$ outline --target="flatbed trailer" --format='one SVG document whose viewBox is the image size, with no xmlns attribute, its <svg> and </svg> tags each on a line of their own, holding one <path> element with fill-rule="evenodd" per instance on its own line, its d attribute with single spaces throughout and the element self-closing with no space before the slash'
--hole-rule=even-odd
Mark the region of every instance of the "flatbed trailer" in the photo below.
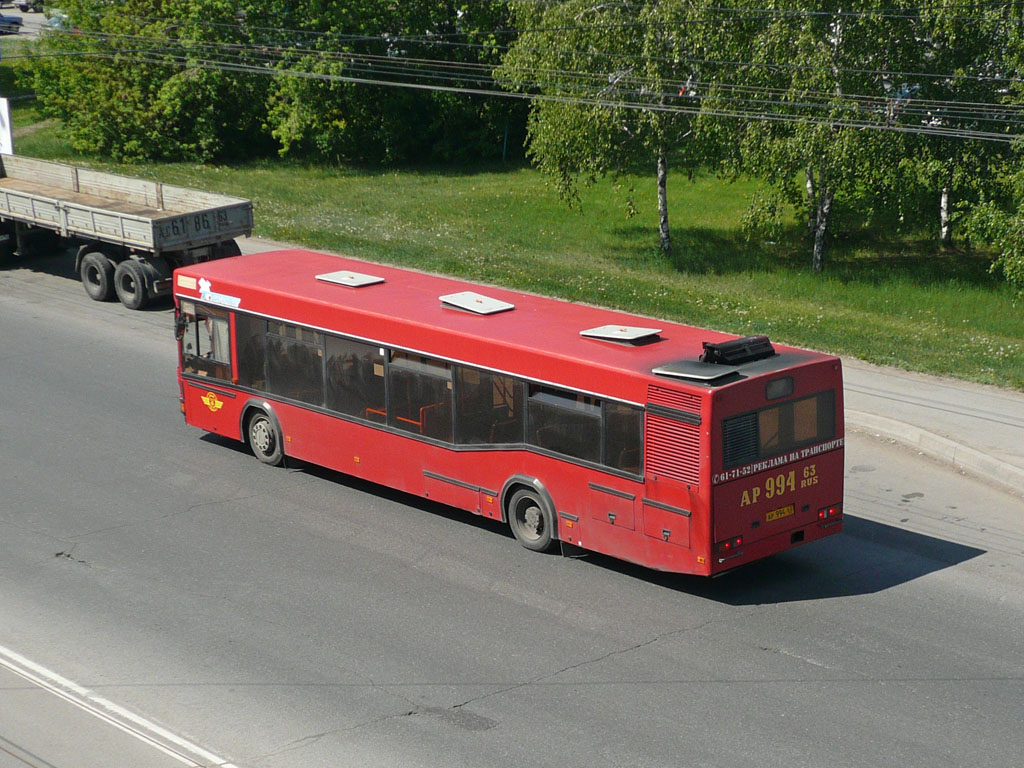
<svg viewBox="0 0 1024 768">
<path fill-rule="evenodd" d="M 59 238 L 62 246 L 77 245 L 74 268 L 90 298 L 103 302 L 117 297 L 128 308 L 141 309 L 154 297 L 171 293 L 171 272 L 178 267 L 240 253 L 235 238 L 251 234 L 254 208 L 249 200 L 22 156 L 0 154 L 0 245 L 9 253 L 25 254 Z"/>
</svg>

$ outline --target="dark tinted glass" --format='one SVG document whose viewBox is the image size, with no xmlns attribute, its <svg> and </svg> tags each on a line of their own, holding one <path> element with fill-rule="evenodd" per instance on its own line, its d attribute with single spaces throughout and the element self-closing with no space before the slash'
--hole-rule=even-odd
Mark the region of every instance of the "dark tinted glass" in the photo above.
<svg viewBox="0 0 1024 768">
<path fill-rule="evenodd" d="M 610 467 L 635 474 L 640 474 L 641 469 L 643 422 L 643 409 L 620 403 L 604 402 L 605 426 L 605 440 L 604 463 Z"/>
<path fill-rule="evenodd" d="M 306 337 L 315 338 L 321 335 L 303 329 L 278 323 L 272 323 L 266 338 L 267 352 L 268 393 L 319 406 L 324 404 L 324 391 L 323 350 L 320 345 L 297 340 Z M 285 333 L 277 334 L 278 329 Z"/>
<path fill-rule="evenodd" d="M 452 436 L 452 381 L 450 367 L 446 363 L 422 356 L 400 352 L 393 352 L 389 366 L 389 395 L 388 422 L 391 426 L 428 437 L 451 442 Z"/>
<path fill-rule="evenodd" d="M 378 347 L 355 341 L 329 336 L 326 341 L 327 375 L 326 407 L 334 411 L 376 421 L 383 421 L 385 414 L 385 358 Z"/>
<path fill-rule="evenodd" d="M 593 397 L 531 384 L 528 405 L 528 442 L 539 447 L 573 457 L 595 462 L 599 462 L 601 458 L 601 410 L 599 401 Z"/>
<path fill-rule="evenodd" d="M 457 400 L 456 441 L 462 444 L 499 444 L 522 443 L 524 439 L 523 384 L 511 377 L 472 369 L 463 368 L 458 371 L 458 396 Z"/>
<path fill-rule="evenodd" d="M 237 373 L 239 385 L 263 391 L 266 387 L 266 368 L 265 323 L 264 319 L 238 313 L 236 317 L 236 344 L 238 359 Z"/>
</svg>

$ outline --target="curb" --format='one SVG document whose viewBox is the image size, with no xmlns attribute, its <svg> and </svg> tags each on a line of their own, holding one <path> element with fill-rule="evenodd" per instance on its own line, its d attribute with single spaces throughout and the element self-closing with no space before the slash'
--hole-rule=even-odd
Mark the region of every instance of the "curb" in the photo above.
<svg viewBox="0 0 1024 768">
<path fill-rule="evenodd" d="M 846 409 L 846 426 L 876 434 L 914 448 L 924 454 L 1003 486 L 1015 494 L 1024 497 L 1024 469 L 997 459 L 989 455 L 913 425 L 883 416 Z"/>
</svg>

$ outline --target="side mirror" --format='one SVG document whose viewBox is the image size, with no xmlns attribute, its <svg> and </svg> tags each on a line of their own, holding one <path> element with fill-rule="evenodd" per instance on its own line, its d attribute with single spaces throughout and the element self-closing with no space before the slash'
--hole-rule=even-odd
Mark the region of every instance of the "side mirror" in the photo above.
<svg viewBox="0 0 1024 768">
<path fill-rule="evenodd" d="M 175 334 L 175 339 L 180 341 L 184 336 L 188 321 L 186 316 L 182 314 L 176 314 L 174 330 Z"/>
</svg>

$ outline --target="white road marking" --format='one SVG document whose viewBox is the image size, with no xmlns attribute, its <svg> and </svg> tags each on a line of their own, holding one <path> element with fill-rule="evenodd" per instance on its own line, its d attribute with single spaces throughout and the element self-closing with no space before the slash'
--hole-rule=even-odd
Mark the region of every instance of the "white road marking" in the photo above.
<svg viewBox="0 0 1024 768">
<path fill-rule="evenodd" d="M 118 705 L 5 647 L 0 644 L 0 665 L 36 685 L 61 698 L 88 713 L 172 757 L 191 768 L 206 768 L 213 765 L 222 768 L 238 768 L 234 764 L 150 721 Z"/>
</svg>

